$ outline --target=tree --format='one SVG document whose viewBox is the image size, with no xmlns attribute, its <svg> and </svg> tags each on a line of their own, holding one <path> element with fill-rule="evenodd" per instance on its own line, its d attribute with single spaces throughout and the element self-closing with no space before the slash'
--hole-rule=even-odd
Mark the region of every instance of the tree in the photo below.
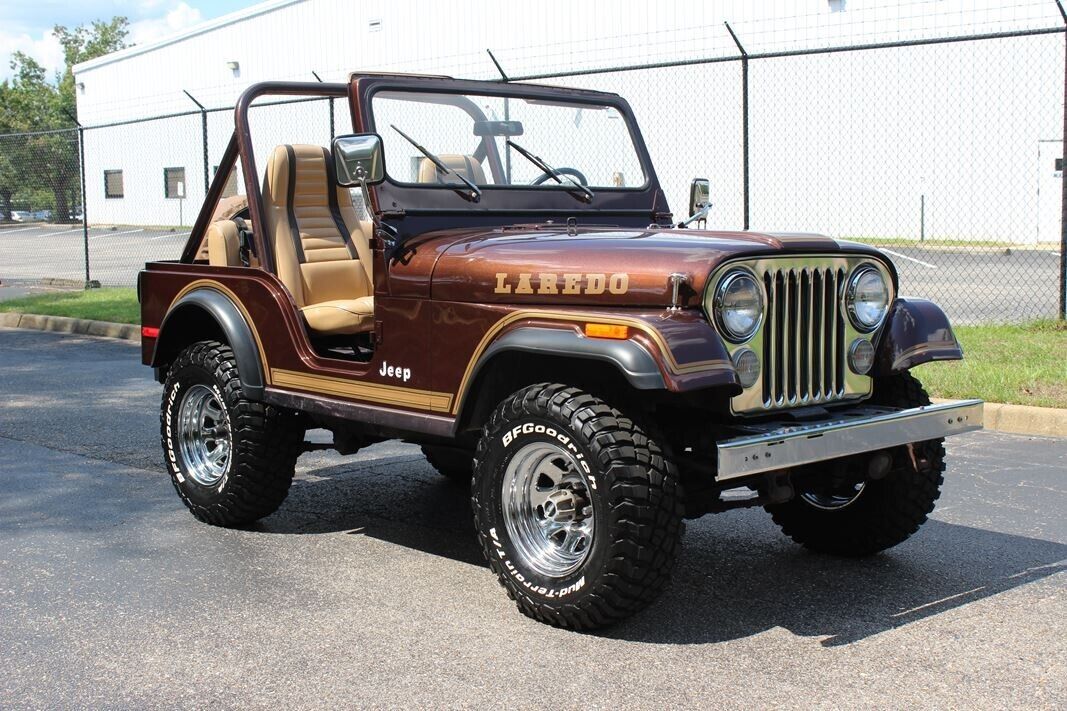
<svg viewBox="0 0 1067 711">
<path fill-rule="evenodd" d="M 53 32 L 64 49 L 65 67 L 57 83 L 60 110 L 69 111 L 71 115 L 76 115 L 76 95 L 73 69 L 75 65 L 122 49 L 128 46 L 126 41 L 129 31 L 128 18 L 121 16 L 115 16 L 109 22 L 95 21 L 88 26 L 82 25 L 72 29 L 59 25 L 54 26 Z"/>
<path fill-rule="evenodd" d="M 125 17 L 114 17 L 109 22 L 98 21 L 71 29 L 57 25 L 53 31 L 64 50 L 65 68 L 50 82 L 45 70 L 35 59 L 17 51 L 12 60 L 13 78 L 0 83 L 0 132 L 33 132 L 22 140 L 20 145 L 5 146 L 0 159 L 0 210 L 6 210 L 5 217 L 10 217 L 11 203 L 14 194 L 35 189 L 49 191 L 53 197 L 53 218 L 58 221 L 69 221 L 71 199 L 79 185 L 80 159 L 76 137 L 72 132 L 46 133 L 50 130 L 75 127 L 77 114 L 75 83 L 72 69 L 74 65 L 126 47 L 129 23 Z"/>
<path fill-rule="evenodd" d="M 15 155 L 21 143 L 20 137 L 10 136 L 1 136 L 0 141 L 0 220 L 10 220 L 12 216 L 13 204 L 13 198 L 22 178 L 19 168 L 19 160 Z M 8 134 L 15 130 L 9 119 L 10 86 L 5 82 L 0 84 L 0 134 Z"/>
</svg>

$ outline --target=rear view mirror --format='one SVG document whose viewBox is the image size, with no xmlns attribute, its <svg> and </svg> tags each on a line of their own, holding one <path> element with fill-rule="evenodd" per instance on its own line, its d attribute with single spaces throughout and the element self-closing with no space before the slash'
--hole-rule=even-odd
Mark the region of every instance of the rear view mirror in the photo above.
<svg viewBox="0 0 1067 711">
<path fill-rule="evenodd" d="M 710 207 L 710 180 L 702 178 L 694 178 L 691 184 L 690 192 L 689 213 L 691 217 L 698 214 Z"/>
<path fill-rule="evenodd" d="M 347 187 L 359 185 L 363 182 L 371 186 L 383 182 L 385 174 L 382 140 L 378 134 L 369 134 L 341 135 L 333 140 L 332 149 L 336 178 L 339 185 Z"/>
<path fill-rule="evenodd" d="M 524 131 L 522 123 L 518 121 L 475 121 L 473 128 L 473 132 L 475 136 L 483 137 L 485 136 L 502 137 L 514 137 L 523 135 Z"/>
</svg>

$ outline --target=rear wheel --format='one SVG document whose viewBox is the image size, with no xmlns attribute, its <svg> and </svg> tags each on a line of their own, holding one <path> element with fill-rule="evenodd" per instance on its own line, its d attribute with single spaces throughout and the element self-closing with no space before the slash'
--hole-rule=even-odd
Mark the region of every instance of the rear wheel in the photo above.
<svg viewBox="0 0 1067 711">
<path fill-rule="evenodd" d="M 926 520 L 939 496 L 945 468 L 943 438 L 885 450 L 891 458 L 889 473 L 874 481 L 843 462 L 828 462 L 811 473 L 794 478 L 796 497 L 788 502 L 765 507 L 782 530 L 796 542 L 815 551 L 848 556 L 863 556 L 873 554 L 899 544 L 914 534 Z M 876 379 L 871 404 L 899 407 L 914 407 L 930 404 L 929 397 L 918 380 L 908 372 Z"/>
<path fill-rule="evenodd" d="M 250 401 L 243 396 L 233 351 L 227 345 L 213 341 L 203 341 L 186 348 L 171 365 L 165 385 L 161 413 L 161 439 L 168 469 L 174 486 L 183 501 L 197 519 L 216 525 L 235 526 L 247 524 L 273 513 L 285 499 L 293 477 L 296 461 L 302 450 L 304 428 L 298 415 L 261 403 Z"/>
<path fill-rule="evenodd" d="M 491 568 L 523 614 L 560 627 L 591 629 L 624 619 L 651 603 L 668 583 L 683 531 L 683 505 L 676 469 L 664 456 L 658 444 L 629 419 L 594 396 L 561 384 L 540 384 L 521 389 L 499 405 L 490 418 L 477 448 L 472 503 L 479 538 Z"/>
<path fill-rule="evenodd" d="M 457 448 L 437 445 L 423 445 L 421 449 L 428 462 L 441 475 L 457 483 L 466 486 L 470 486 L 473 468 L 474 452 L 468 449 Z"/>
</svg>

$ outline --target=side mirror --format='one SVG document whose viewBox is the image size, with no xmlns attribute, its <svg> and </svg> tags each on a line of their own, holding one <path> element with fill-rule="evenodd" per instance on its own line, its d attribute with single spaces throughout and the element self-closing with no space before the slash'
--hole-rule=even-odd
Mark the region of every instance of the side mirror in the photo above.
<svg viewBox="0 0 1067 711">
<path fill-rule="evenodd" d="M 695 216 L 710 207 L 710 180 L 702 178 L 694 178 L 690 186 L 689 216 Z"/>
<path fill-rule="evenodd" d="M 358 186 L 362 183 L 373 185 L 381 183 L 385 178 L 384 159 L 381 136 L 370 133 L 339 136 L 333 140 L 332 151 L 336 177 L 338 185 L 346 187 Z"/>
</svg>

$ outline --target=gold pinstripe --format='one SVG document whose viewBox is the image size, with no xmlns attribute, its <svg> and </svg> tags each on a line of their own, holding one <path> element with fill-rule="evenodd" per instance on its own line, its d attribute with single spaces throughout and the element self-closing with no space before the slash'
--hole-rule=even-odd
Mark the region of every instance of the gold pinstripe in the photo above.
<svg viewBox="0 0 1067 711">
<path fill-rule="evenodd" d="M 477 363 L 494 338 L 507 326 L 519 320 L 540 318 L 573 323 L 593 322 L 628 326 L 644 334 L 653 341 L 664 358 L 669 371 L 679 375 L 724 367 L 728 363 L 721 359 L 679 364 L 660 332 L 642 320 L 630 317 L 610 316 L 600 313 L 586 313 L 539 310 L 517 310 L 501 318 L 487 330 L 471 355 L 456 394 L 372 383 L 346 378 L 308 374 L 284 369 L 270 368 L 266 352 L 255 324 L 241 301 L 233 291 L 216 280 L 198 279 L 188 284 L 175 296 L 167 310 L 168 314 L 180 298 L 197 288 L 211 288 L 228 297 L 241 312 L 255 339 L 267 384 L 279 387 L 291 387 L 310 392 L 347 397 L 372 402 L 457 415 Z"/>
<path fill-rule="evenodd" d="M 490 343 L 503 328 L 516 321 L 531 318 L 540 318 L 580 323 L 592 322 L 628 326 L 642 332 L 655 343 L 665 359 L 669 370 L 678 375 L 724 367 L 728 362 L 720 359 L 695 362 L 682 365 L 678 364 L 666 342 L 658 331 L 642 320 L 630 317 L 610 316 L 598 313 L 584 313 L 537 310 L 520 310 L 511 313 L 497 321 L 483 336 L 469 361 L 455 398 L 452 413 L 457 414 L 469 384 L 474 369 L 479 359 Z"/>
<path fill-rule="evenodd" d="M 453 396 L 449 393 L 431 391 L 365 382 L 346 378 L 316 375 L 274 368 L 272 375 L 275 385 L 282 387 L 292 387 L 360 399 L 372 402 L 395 405 L 439 412 L 449 412 Z"/>
<path fill-rule="evenodd" d="M 251 331 L 256 342 L 265 379 L 267 385 L 271 384 L 269 366 L 265 350 L 253 320 L 241 301 L 233 291 L 216 280 L 206 279 L 198 279 L 186 285 L 171 301 L 166 313 L 169 314 L 175 303 L 187 294 L 197 288 L 209 288 L 218 291 L 229 298 L 240 311 Z"/>
</svg>

